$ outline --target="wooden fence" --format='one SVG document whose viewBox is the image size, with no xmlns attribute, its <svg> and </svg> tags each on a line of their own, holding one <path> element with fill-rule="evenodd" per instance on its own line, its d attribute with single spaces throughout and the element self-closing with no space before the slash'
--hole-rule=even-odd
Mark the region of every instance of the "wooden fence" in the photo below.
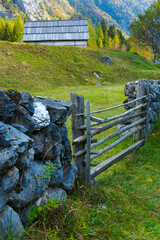
<svg viewBox="0 0 160 240">
<path fill-rule="evenodd" d="M 136 99 L 128 103 L 121 104 L 117 106 L 105 109 L 90 112 L 90 104 L 88 99 L 86 102 L 86 114 L 85 111 L 84 98 L 73 93 L 71 93 L 71 101 L 73 105 L 72 118 L 72 125 L 73 151 L 74 163 L 78 170 L 79 182 L 86 182 L 86 184 L 90 184 L 92 179 L 129 154 L 134 151 L 138 148 L 142 146 L 147 138 L 148 123 L 148 119 L 149 97 L 149 87 L 146 86 L 146 82 L 142 80 L 139 80 L 137 85 L 136 94 Z M 109 150 L 115 147 L 126 139 L 133 135 L 135 143 L 130 146 L 124 150 L 106 160 L 98 165 L 92 164 L 91 161 L 105 153 Z M 105 112 L 135 103 L 135 107 L 119 115 L 103 119 L 92 116 L 98 113 Z M 127 125 L 121 129 L 105 137 L 98 141 L 94 136 L 99 134 L 119 124 L 122 124 L 131 119 L 133 120 L 131 124 Z M 97 152 L 92 152 L 92 148 L 93 149 L 102 144 L 106 142 L 116 136 L 121 136 L 111 144 L 102 149 Z"/>
</svg>

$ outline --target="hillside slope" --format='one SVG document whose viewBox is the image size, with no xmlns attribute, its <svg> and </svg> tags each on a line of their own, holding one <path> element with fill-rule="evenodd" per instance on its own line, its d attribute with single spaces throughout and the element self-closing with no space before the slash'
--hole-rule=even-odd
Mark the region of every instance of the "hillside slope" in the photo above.
<svg viewBox="0 0 160 240">
<path fill-rule="evenodd" d="M 156 79 L 160 79 L 160 70 L 151 62 L 145 58 L 134 53 L 112 51 L 96 49 L 69 47 L 59 47 L 35 45 L 19 44 L 4 42 L 0 42 L 0 89 L 5 89 L 9 88 L 30 91 L 45 91 L 49 89 L 54 89 L 60 86 L 77 86 L 81 85 L 92 86 L 99 82 L 103 85 L 117 84 L 125 83 L 129 81 L 137 80 L 139 78 Z M 114 65 L 110 66 L 103 63 L 103 56 L 111 57 L 114 62 Z M 103 79 L 97 79 L 93 72 L 96 72 Z"/>
<path fill-rule="evenodd" d="M 143 11 L 148 7 L 152 0 L 133 0 L 135 1 L 129 0 L 10 0 L 4 1 L 6 0 L 0 0 L 0 16 L 4 17 L 6 16 L 10 17 L 20 11 L 24 12 L 30 20 L 45 19 L 66 19 L 77 16 L 81 15 L 83 17 L 87 17 L 91 18 L 94 23 L 101 21 L 102 17 L 105 19 L 108 24 L 114 24 L 118 27 L 124 31 L 127 31 L 128 27 L 130 23 L 139 13 Z"/>
<path fill-rule="evenodd" d="M 69 0 L 69 3 L 75 8 L 83 14 L 81 15 L 87 15 L 92 18 L 94 22 L 100 21 L 103 17 L 109 24 L 113 23 L 124 31 L 128 31 L 128 26 L 133 19 L 136 18 L 139 13 L 144 11 L 150 5 L 151 1 L 151 0 L 121 0 Z"/>
</svg>

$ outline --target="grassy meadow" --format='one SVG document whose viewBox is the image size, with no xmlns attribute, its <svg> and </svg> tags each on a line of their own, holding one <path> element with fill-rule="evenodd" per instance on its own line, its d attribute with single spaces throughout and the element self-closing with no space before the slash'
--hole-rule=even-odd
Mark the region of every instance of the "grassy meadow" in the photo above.
<svg viewBox="0 0 160 240">
<path fill-rule="evenodd" d="M 98 185 L 89 190 L 82 186 L 78 187 L 68 194 L 67 202 L 63 204 L 53 204 L 48 207 L 49 211 L 39 215 L 38 219 L 25 229 L 25 233 L 22 239 L 27 240 L 31 239 L 36 240 L 42 239 L 47 240 L 64 240 L 68 239 L 75 240 L 105 240 L 109 239 L 114 240 L 132 239 L 137 240 L 160 240 L 160 192 L 159 188 L 160 182 L 160 122 L 158 119 L 148 140 L 142 148 L 122 160 L 113 166 L 96 178 Z M 91 110 L 101 109 L 113 106 L 122 103 L 126 98 L 124 95 L 124 87 L 127 82 L 136 80 L 140 78 L 153 79 L 160 79 L 160 70 L 152 63 L 145 58 L 135 53 L 103 50 L 66 47 L 39 46 L 4 42 L 0 42 L 0 89 L 16 89 L 20 91 L 27 91 L 34 95 L 40 95 L 63 100 L 70 101 L 70 92 L 74 92 L 90 100 Z M 134 141 L 130 138 L 112 150 L 99 157 L 95 163 L 100 163 L 128 146 Z M 104 113 L 95 116 L 104 118 L 123 112 L 122 108 Z M 114 61 L 114 65 L 110 66 L 103 63 L 103 56 L 108 56 Z M 68 129 L 70 141 L 72 140 L 71 131 L 71 116 L 66 123 Z M 112 132 L 110 130 L 97 137 L 101 138 Z M 102 79 L 97 79 L 94 74 L 95 71 Z M 103 86 L 94 86 L 98 81 Z M 96 149 L 107 146 L 104 144 Z"/>
</svg>

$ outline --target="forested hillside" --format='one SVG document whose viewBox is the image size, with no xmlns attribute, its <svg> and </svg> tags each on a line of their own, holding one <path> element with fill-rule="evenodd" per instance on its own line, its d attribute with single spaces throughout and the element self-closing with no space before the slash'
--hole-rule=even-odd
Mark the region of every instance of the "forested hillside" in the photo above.
<svg viewBox="0 0 160 240">
<path fill-rule="evenodd" d="M 96 23 L 104 18 L 108 24 L 114 24 L 122 30 L 127 32 L 129 24 L 139 13 L 143 11 L 148 7 L 152 0 L 42 0 L 44 1 L 37 0 L 31 1 L 33 0 L 0 0 L 0 16 L 4 17 L 6 16 L 11 17 L 21 11 L 25 13 L 30 20 L 45 19 L 66 19 L 79 16 L 91 18 L 94 23 Z"/>
</svg>

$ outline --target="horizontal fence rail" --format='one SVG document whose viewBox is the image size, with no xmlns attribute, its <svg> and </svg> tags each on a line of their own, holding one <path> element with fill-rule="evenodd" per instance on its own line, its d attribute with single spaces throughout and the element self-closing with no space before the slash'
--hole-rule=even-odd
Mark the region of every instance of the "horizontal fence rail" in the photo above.
<svg viewBox="0 0 160 240">
<path fill-rule="evenodd" d="M 92 179 L 129 154 L 134 151 L 138 148 L 143 145 L 147 137 L 148 117 L 149 100 L 148 93 L 149 93 L 148 86 L 143 80 L 139 80 L 137 86 L 137 90 L 136 99 L 130 102 L 122 104 L 112 107 L 105 109 L 90 112 L 90 104 L 88 99 L 86 105 L 86 112 L 82 112 L 77 111 L 72 114 L 72 121 L 76 122 L 76 128 L 72 123 L 72 133 L 74 134 L 73 139 L 72 143 L 74 147 L 73 152 L 74 161 L 77 168 L 83 168 L 77 171 L 84 173 L 79 176 L 88 185 L 90 184 Z M 108 151 L 114 148 L 125 140 L 133 135 L 136 142 L 129 147 L 112 157 L 99 164 L 92 164 L 91 161 L 99 157 Z M 94 114 L 110 111 L 118 108 L 128 106 L 134 103 L 136 106 L 120 114 L 110 117 L 102 119 L 91 115 Z M 92 138 L 120 124 L 123 124 L 131 120 L 131 123 L 112 133 L 107 135 L 99 140 Z M 97 151 L 94 149 L 112 139 L 113 142 L 108 145 Z M 73 101 L 71 102 L 77 106 L 80 103 Z M 71 92 L 71 99 L 76 96 Z M 75 134 L 76 130 L 81 134 Z M 84 106 L 80 108 L 84 110 Z M 113 139 L 118 136 L 118 139 Z M 76 148 L 79 146 L 81 148 Z M 94 166 L 94 168 L 90 168 Z"/>
</svg>

